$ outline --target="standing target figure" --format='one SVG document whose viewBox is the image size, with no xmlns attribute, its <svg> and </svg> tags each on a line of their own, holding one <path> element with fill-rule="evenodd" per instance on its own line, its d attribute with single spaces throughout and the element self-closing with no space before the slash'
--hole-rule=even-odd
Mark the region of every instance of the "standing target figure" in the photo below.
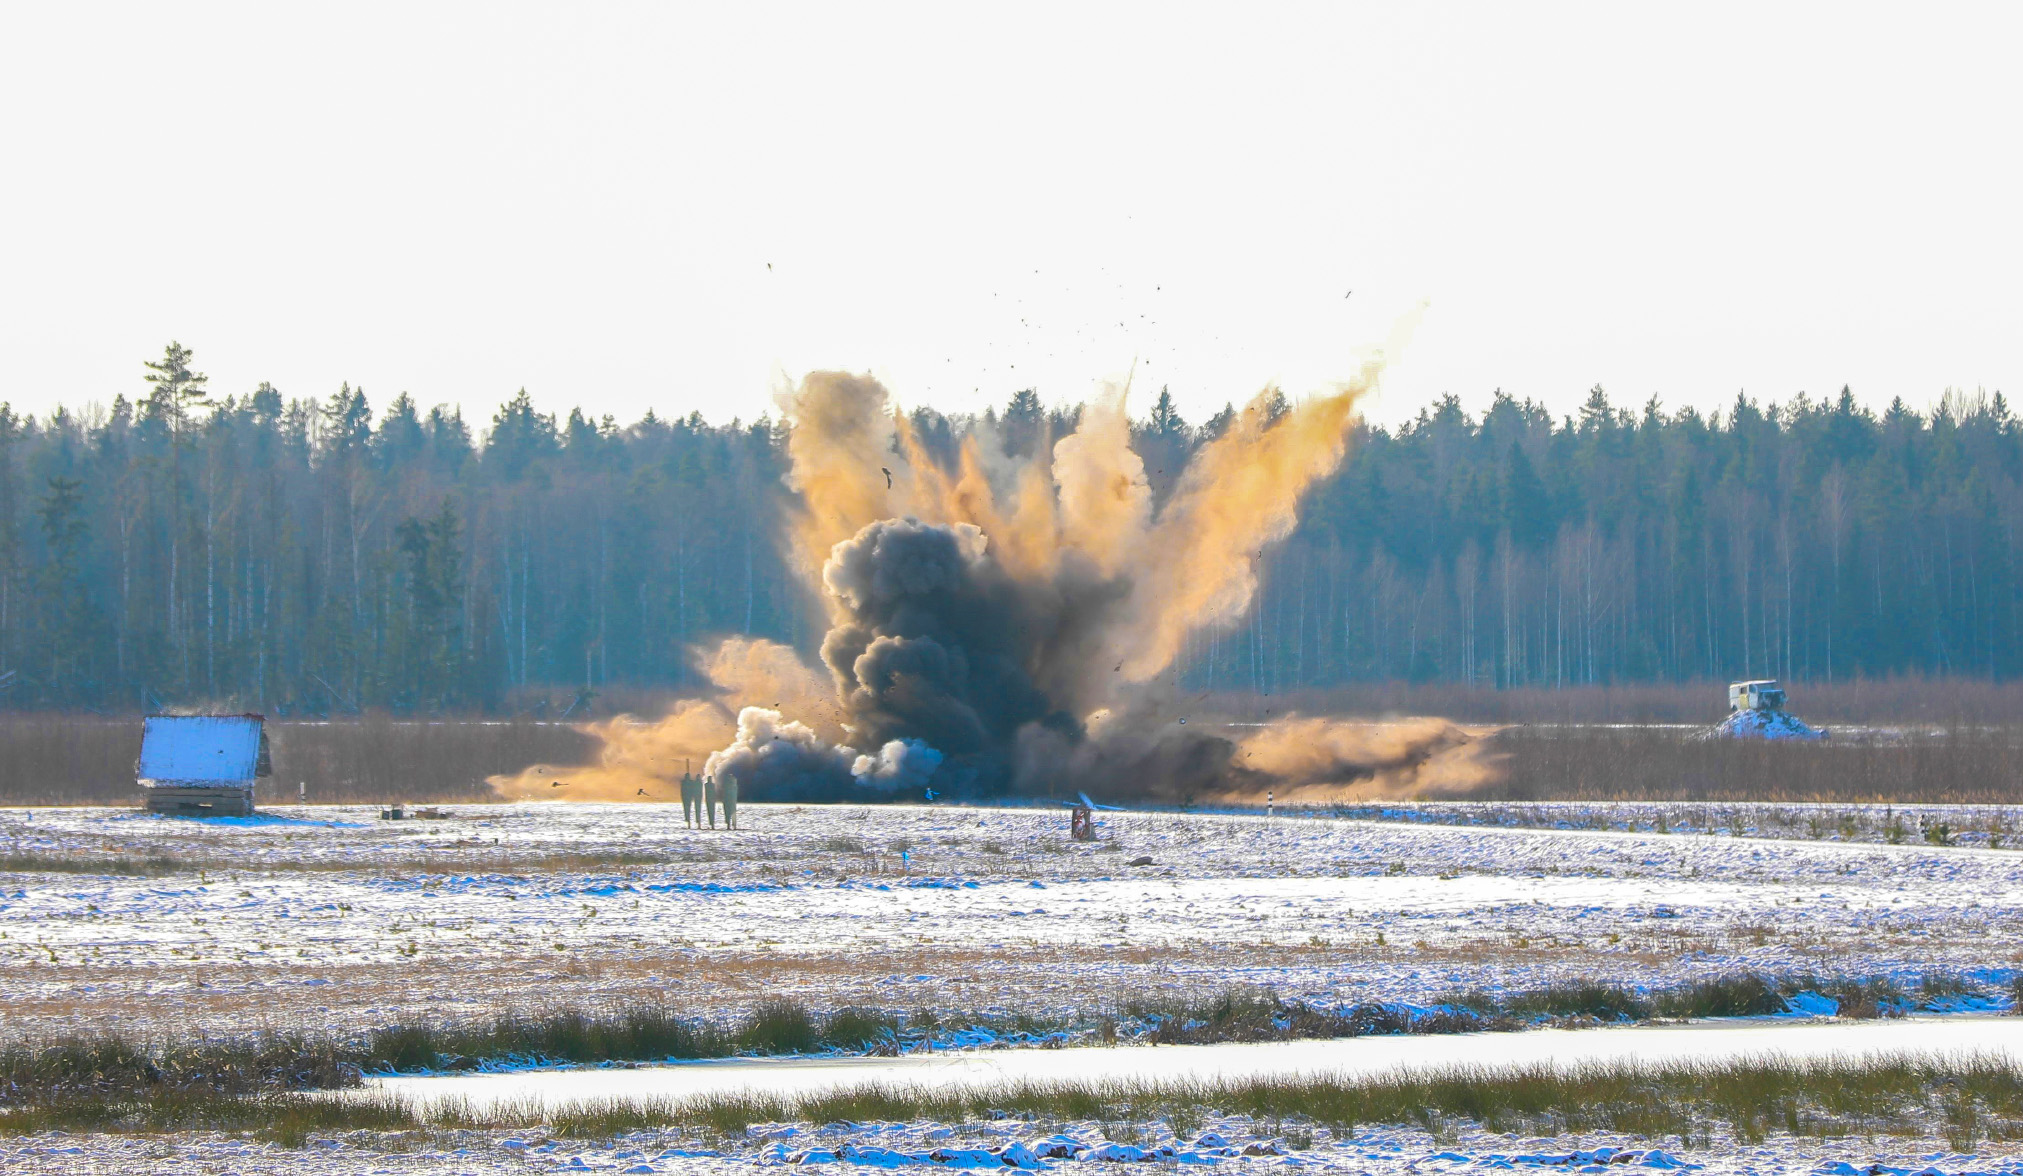
<svg viewBox="0 0 2023 1176">
<path fill-rule="evenodd" d="M 680 781 L 680 792 L 684 815 L 685 827 L 696 827 L 700 826 L 701 781 L 686 769 Z"/>
</svg>

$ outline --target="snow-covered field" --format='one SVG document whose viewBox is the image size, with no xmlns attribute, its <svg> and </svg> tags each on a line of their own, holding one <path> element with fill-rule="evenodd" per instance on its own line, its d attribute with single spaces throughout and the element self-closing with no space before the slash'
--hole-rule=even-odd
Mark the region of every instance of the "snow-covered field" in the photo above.
<svg viewBox="0 0 2023 1176">
<path fill-rule="evenodd" d="M 670 806 L 532 804 L 462 807 L 447 821 L 380 822 L 372 810 L 291 806 L 248 821 L 160 819 L 117 809 L 0 809 L 0 1016 L 11 1039 L 111 1025 L 145 1035 L 277 1026 L 345 1030 L 418 1014 L 467 1015 L 669 999 L 706 1014 L 785 994 L 818 1009 L 861 1003 L 896 1009 L 1070 1011 L 1114 1008 L 1135 997 L 1207 995 L 1237 983 L 1324 1002 L 1433 1000 L 1461 989 L 1516 990 L 1591 978 L 1652 988 L 1743 970 L 1891 978 L 1912 991 L 1928 972 L 1961 973 L 1992 994 L 2006 991 L 2023 965 L 2023 855 L 2006 849 L 1676 832 L 1510 827 L 1486 809 L 1479 825 L 1257 816 L 1108 813 L 1097 844 L 1071 842 L 1064 810 L 745 805 L 740 831 L 686 830 Z M 322 1140 L 306 1152 L 208 1136 L 0 1138 L 0 1170 L 413 1172 L 571 1170 L 711 1172 L 854 1151 L 856 1165 L 960 1166 L 978 1158 L 927 1159 L 935 1148 L 1031 1143 L 1024 1124 L 783 1127 L 715 1152 L 669 1135 L 585 1144 L 494 1132 Z M 1849 1171 L 1825 1165 L 2023 1173 L 2023 1160 L 1943 1156 L 1932 1139 L 1752 1145 L 1731 1140 L 1521 1139 L 1470 1130 L 1365 1129 L 1339 1140 L 1323 1130 L 1290 1155 L 1232 1155 L 1154 1124 L 1062 1127 L 1074 1139 L 1244 1169 L 1301 1166 L 1357 1171 L 1705 1164 L 1710 1171 Z M 1208 1123 L 1238 1146 L 1268 1133 L 1264 1124 Z"/>
<path fill-rule="evenodd" d="M 1642 801 L 1593 802 L 1589 801 L 1392 801 L 1352 803 L 1329 807 L 1327 816 L 1349 819 L 1517 828 L 1693 834 L 1774 839 L 1889 844 L 1914 843 L 2023 851 L 2023 806 L 1982 804 L 1819 804 L 1776 802 Z"/>
<path fill-rule="evenodd" d="M 1654 986 L 1741 970 L 1891 976 L 1912 988 L 1928 970 L 1953 970 L 2000 989 L 2023 963 L 2023 854 L 1960 847 L 1215 815 L 1108 813 L 1098 843 L 1071 842 L 1061 810 L 745 806 L 740 831 L 686 830 L 668 805 L 471 805 L 447 821 L 380 822 L 372 810 L 307 808 L 241 821 L 168 819 L 109 809 L 0 810 L 0 851 L 14 859 L 122 860 L 151 874 L 0 873 L 0 976 L 11 1030 L 64 1029 L 115 1015 L 131 1030 L 162 1016 L 180 1027 L 359 1024 L 420 1010 L 451 1014 L 667 996 L 704 1012 L 786 992 L 817 1008 L 860 1002 L 890 1008 L 1092 1010 L 1136 996 L 1201 995 L 1238 983 L 1320 1000 L 1429 1000 L 1458 989 L 1515 990 L 1578 977 Z"/>
</svg>

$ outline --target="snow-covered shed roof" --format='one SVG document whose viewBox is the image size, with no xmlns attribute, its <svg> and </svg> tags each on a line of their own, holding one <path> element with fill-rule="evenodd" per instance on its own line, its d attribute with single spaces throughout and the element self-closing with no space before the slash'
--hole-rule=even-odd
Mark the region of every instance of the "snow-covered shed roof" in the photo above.
<svg viewBox="0 0 2023 1176">
<path fill-rule="evenodd" d="M 159 784 L 252 784 L 258 775 L 265 774 L 263 758 L 263 717 L 258 715 L 226 716 L 161 716 L 145 718 L 142 748 L 136 774 L 140 780 Z"/>
</svg>

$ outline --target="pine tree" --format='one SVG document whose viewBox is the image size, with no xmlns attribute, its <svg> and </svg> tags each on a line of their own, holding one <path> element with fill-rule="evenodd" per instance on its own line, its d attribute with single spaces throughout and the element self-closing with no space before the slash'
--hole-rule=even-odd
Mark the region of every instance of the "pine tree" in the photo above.
<svg viewBox="0 0 2023 1176">
<path fill-rule="evenodd" d="M 208 404 L 207 377 L 190 369 L 192 351 L 171 340 L 161 361 L 144 363 L 152 374 L 143 378 L 153 387 L 148 400 L 149 413 L 167 432 L 170 459 L 167 492 L 168 519 L 167 528 L 168 571 L 164 583 L 164 629 L 171 645 L 181 654 L 180 675 L 186 683 L 189 678 L 188 645 L 185 624 L 179 604 L 180 557 L 185 536 L 184 454 L 193 430 L 192 410 Z"/>
<path fill-rule="evenodd" d="M 22 425 L 8 404 L 0 403 L 0 675 L 12 671 L 17 653 L 17 635 L 21 627 L 19 613 L 19 585 L 24 567 L 18 526 L 19 498 L 16 451 L 22 438 Z"/>
</svg>

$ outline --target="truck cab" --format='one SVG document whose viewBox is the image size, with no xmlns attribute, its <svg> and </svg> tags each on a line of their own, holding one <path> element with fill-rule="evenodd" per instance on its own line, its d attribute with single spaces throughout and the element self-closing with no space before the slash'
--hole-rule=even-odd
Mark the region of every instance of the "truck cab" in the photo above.
<svg viewBox="0 0 2023 1176">
<path fill-rule="evenodd" d="M 1785 703 L 1785 694 L 1776 680 L 1754 680 L 1729 684 L 1728 690 L 1730 711 L 1781 711 Z"/>
</svg>

